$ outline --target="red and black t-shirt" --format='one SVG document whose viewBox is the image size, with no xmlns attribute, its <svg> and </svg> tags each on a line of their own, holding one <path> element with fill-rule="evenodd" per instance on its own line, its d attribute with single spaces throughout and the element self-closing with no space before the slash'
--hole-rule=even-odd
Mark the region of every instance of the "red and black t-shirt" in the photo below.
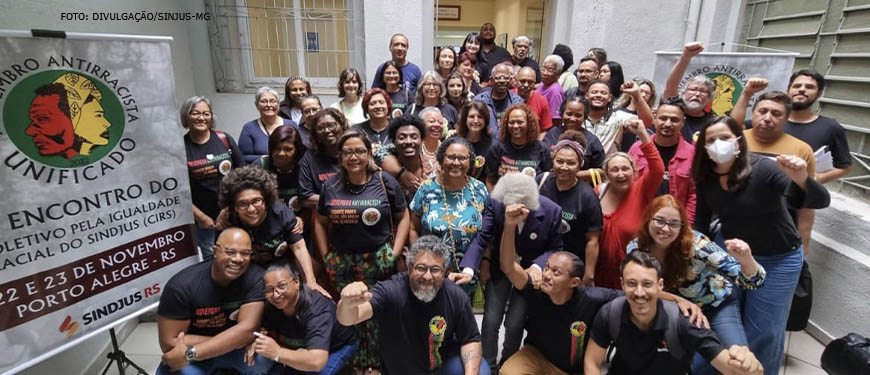
<svg viewBox="0 0 870 375">
<path fill-rule="evenodd" d="M 233 168 L 245 166 L 244 158 L 235 141 L 231 136 L 225 135 L 230 147 L 229 150 L 215 132 L 211 130 L 209 139 L 205 144 L 198 144 L 192 141 L 187 133 L 184 138 L 191 192 L 192 200 L 194 205 L 213 219 L 217 218 L 219 212 L 218 201 L 218 191 L 221 179 Z"/>
<path fill-rule="evenodd" d="M 522 147 L 518 147 L 514 145 L 509 141 L 500 141 L 496 142 L 492 145 L 486 158 L 485 167 L 485 174 L 487 177 L 494 176 L 499 177 L 509 172 L 521 172 L 534 177 L 539 174 L 552 168 L 552 162 L 548 151 L 536 139 L 535 141 Z"/>
<path fill-rule="evenodd" d="M 340 168 L 338 157 L 332 157 L 322 153 L 308 151 L 300 161 L 297 167 L 299 171 L 299 198 L 306 199 L 312 196 L 321 194 L 323 183 L 330 177 L 338 172 Z"/>
<path fill-rule="evenodd" d="M 303 239 L 302 235 L 292 233 L 296 223 L 296 216 L 288 206 L 280 202 L 274 202 L 272 206 L 266 210 L 266 217 L 260 225 L 254 228 L 250 228 L 243 225 L 239 225 L 247 231 L 251 237 L 253 256 L 251 261 L 265 268 L 277 259 L 294 259 L 290 247 Z"/>
</svg>

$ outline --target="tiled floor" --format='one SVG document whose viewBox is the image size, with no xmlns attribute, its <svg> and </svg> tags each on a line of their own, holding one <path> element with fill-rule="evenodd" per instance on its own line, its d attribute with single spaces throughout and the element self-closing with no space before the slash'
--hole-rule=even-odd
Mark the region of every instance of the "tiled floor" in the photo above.
<svg viewBox="0 0 870 375">
<path fill-rule="evenodd" d="M 824 375 L 825 373 L 820 367 L 820 357 L 824 348 L 822 344 L 804 332 L 796 332 L 787 334 L 787 356 L 786 364 L 780 372 L 784 375 Z M 123 344 L 121 348 L 132 361 L 146 370 L 149 374 L 153 374 L 160 362 L 161 354 L 157 341 L 157 324 L 153 322 L 141 322 Z M 108 375 L 118 375 L 117 368 L 113 366 L 109 371 Z M 135 370 L 128 368 L 126 374 L 135 374 Z M 478 322 L 480 326 L 481 315 L 477 315 Z"/>
</svg>

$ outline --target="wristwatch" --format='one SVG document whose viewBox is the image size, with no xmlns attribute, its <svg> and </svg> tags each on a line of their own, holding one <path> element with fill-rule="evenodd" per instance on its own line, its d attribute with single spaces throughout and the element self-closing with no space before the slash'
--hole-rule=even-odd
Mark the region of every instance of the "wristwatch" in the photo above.
<svg viewBox="0 0 870 375">
<path fill-rule="evenodd" d="M 185 359 L 189 362 L 195 362 L 196 360 L 196 356 L 197 354 L 194 346 L 188 346 L 185 352 Z"/>
</svg>

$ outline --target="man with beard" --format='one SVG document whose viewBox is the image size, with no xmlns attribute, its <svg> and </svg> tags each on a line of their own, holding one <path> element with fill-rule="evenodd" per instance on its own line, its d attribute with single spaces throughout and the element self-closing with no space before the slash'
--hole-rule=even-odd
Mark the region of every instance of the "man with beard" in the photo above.
<svg viewBox="0 0 870 375">
<path fill-rule="evenodd" d="M 253 333 L 260 325 L 265 306 L 264 300 L 263 269 L 251 263 L 252 250 L 250 237 L 243 229 L 230 227 L 220 234 L 214 247 L 214 259 L 190 266 L 179 272 L 166 283 L 158 308 L 158 331 L 160 347 L 164 353 L 156 374 L 208 374 L 217 369 L 233 369 L 244 375 L 264 374 L 272 366 L 267 359 L 259 356 L 251 367 L 244 363 L 245 347 L 254 338 Z"/>
<path fill-rule="evenodd" d="M 499 128 L 499 121 L 506 109 L 515 104 L 519 103 L 523 103 L 523 99 L 516 94 L 510 92 L 510 83 L 512 79 L 513 73 L 511 66 L 507 64 L 502 63 L 493 66 L 490 81 L 491 90 L 485 90 L 475 96 L 473 100 L 483 102 L 489 107 L 490 117 L 489 126 L 494 134 L 498 134 Z"/>
<path fill-rule="evenodd" d="M 515 78 L 518 84 L 516 92 L 534 111 L 538 118 L 541 131 L 541 135 L 539 139 L 543 137 L 547 130 L 553 126 L 548 100 L 535 90 L 535 71 L 529 67 L 525 67 L 520 69 Z M 561 90 L 558 91 L 561 95 Z"/>
<path fill-rule="evenodd" d="M 650 137 L 661 156 L 666 169 L 663 182 L 656 195 L 672 194 L 685 208 L 689 221 L 694 222 L 696 202 L 695 184 L 691 174 L 692 165 L 695 149 L 692 144 L 683 139 L 681 132 L 685 119 L 686 106 L 681 99 L 674 97 L 663 99 L 654 116 L 654 122 L 656 133 Z M 628 153 L 634 158 L 636 169 L 634 178 L 639 178 L 644 175 L 648 167 L 648 163 L 640 148 L 641 141 L 634 143 Z"/>
<path fill-rule="evenodd" d="M 540 82 L 541 78 L 541 75 L 538 64 L 535 60 L 529 57 L 530 52 L 533 47 L 533 43 L 531 39 L 526 36 L 517 36 L 512 41 L 512 45 L 514 53 L 511 60 L 514 66 L 523 67 L 529 67 L 534 70 L 536 77 L 536 82 Z"/>
<path fill-rule="evenodd" d="M 344 325 L 352 325 L 374 318 L 380 326 L 379 338 L 381 350 L 382 369 L 388 374 L 490 374 L 490 368 L 481 359 L 480 335 L 474 317 L 469 297 L 461 288 L 445 278 L 446 270 L 450 250 L 436 235 L 421 236 L 411 247 L 406 258 L 408 270 L 378 283 L 369 291 L 363 282 L 351 283 L 342 290 L 337 309 L 337 320 Z"/>
<path fill-rule="evenodd" d="M 604 288 L 592 288 L 581 286 L 584 270 L 584 263 L 577 255 L 564 251 L 556 252 L 547 259 L 539 289 L 533 286 L 531 279 L 516 260 L 517 256 L 514 238 L 519 224 L 524 222 L 531 212 L 521 204 L 512 204 L 505 207 L 505 222 L 499 258 L 501 268 L 516 290 L 526 298 L 528 308 L 524 325 L 527 335 L 523 348 L 510 357 L 501 367 L 500 375 L 565 374 L 582 372 L 584 347 L 588 341 L 587 327 L 591 327 L 596 313 L 601 306 L 620 295 L 616 290 Z"/>
<path fill-rule="evenodd" d="M 598 79 L 599 73 L 599 66 L 597 60 L 593 57 L 589 56 L 585 56 L 579 60 L 578 67 L 575 73 L 577 78 L 578 86 L 566 91 L 565 97 L 578 96 L 585 96 L 589 85 L 594 81 Z"/>
<path fill-rule="evenodd" d="M 752 110 L 751 127 L 743 132 L 750 152 L 761 155 L 775 158 L 779 155 L 795 155 L 805 160 L 807 164 L 807 171 L 810 176 L 815 176 L 815 156 L 811 147 L 803 141 L 785 132 L 786 123 L 792 111 L 792 103 L 788 95 L 779 91 L 770 91 L 761 95 L 755 103 Z M 754 95 L 768 86 L 768 80 L 761 78 L 750 78 L 732 112 L 732 116 L 736 122 L 742 124 L 747 105 Z M 801 235 L 805 255 L 809 255 L 812 229 L 814 221 L 814 209 L 803 208 L 791 213 Z"/>
<path fill-rule="evenodd" d="M 401 70 L 404 83 L 409 89 L 409 95 L 412 99 L 414 97 L 418 81 L 422 76 L 422 72 L 417 65 L 407 60 L 407 53 L 409 46 L 408 38 L 403 34 L 394 34 L 390 40 L 389 48 L 392 60 Z M 377 70 L 372 83 L 371 88 L 383 87 L 380 79 L 382 70 L 385 64 L 381 64 Z"/>
<path fill-rule="evenodd" d="M 685 86 L 681 97 L 686 106 L 685 121 L 682 131 L 683 138 L 690 143 L 694 143 L 697 135 L 704 123 L 714 116 L 708 109 L 715 98 L 716 88 L 716 83 L 704 74 L 697 74 L 689 79 Z M 678 95 L 678 87 L 692 58 L 704 50 L 703 44 L 699 42 L 693 42 L 684 46 L 683 51 L 678 61 L 673 68 L 666 82 L 666 86 L 661 97 L 666 98 Z"/>
<path fill-rule="evenodd" d="M 816 100 L 820 97 L 825 85 L 825 78 L 815 70 L 805 69 L 792 74 L 789 81 L 788 94 L 792 102 L 792 110 L 785 125 L 785 133 L 793 136 L 805 142 L 811 146 L 814 152 L 818 153 L 821 148 L 827 147 L 821 154 L 829 153 L 832 161 L 831 168 L 826 170 L 821 170 L 824 166 L 816 165 L 815 181 L 822 183 L 833 181 L 850 173 L 852 161 L 844 129 L 836 119 L 823 116 L 813 112 L 812 107 Z M 742 102 L 737 104 L 743 112 L 732 111 L 732 116 L 739 121 L 745 117 L 745 106 Z M 751 122 L 747 120 L 747 127 L 752 127 Z"/>
<path fill-rule="evenodd" d="M 481 26 L 479 37 L 481 44 L 480 56 L 482 60 L 488 64 L 488 66 L 493 67 L 503 62 L 507 62 L 511 61 L 511 56 L 506 49 L 495 44 L 494 39 L 496 35 L 496 30 L 494 25 L 490 23 L 486 23 Z"/>
<path fill-rule="evenodd" d="M 660 263 L 651 255 L 643 251 L 635 251 L 628 254 L 621 264 L 621 281 L 625 296 L 617 298 L 603 306 L 595 318 L 584 360 L 584 375 L 600 375 L 607 347 L 612 344 L 616 347 L 616 354 L 612 360 L 608 373 L 614 375 L 632 374 L 636 375 L 657 374 L 686 374 L 696 351 L 723 374 L 763 374 L 763 367 L 746 346 L 733 345 L 727 349 L 722 346 L 712 330 L 697 327 L 681 314 L 676 305 L 670 301 L 660 301 L 658 297 L 664 288 Z"/>
</svg>

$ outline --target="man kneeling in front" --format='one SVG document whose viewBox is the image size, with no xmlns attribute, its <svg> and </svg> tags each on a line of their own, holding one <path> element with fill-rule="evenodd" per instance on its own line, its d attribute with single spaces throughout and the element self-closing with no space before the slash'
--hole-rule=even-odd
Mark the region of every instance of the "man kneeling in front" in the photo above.
<svg viewBox="0 0 870 375">
<path fill-rule="evenodd" d="M 337 317 L 340 324 L 351 325 L 375 318 L 380 328 L 379 337 L 381 352 L 382 371 L 386 374 L 458 374 L 490 374 L 490 370 L 485 361 L 481 361 L 480 335 L 467 294 L 452 282 L 445 279 L 446 267 L 450 249 L 438 237 L 427 235 L 419 238 L 411 247 L 407 255 L 408 271 L 397 274 L 387 280 L 379 282 L 369 290 L 363 282 L 355 282 L 348 285 L 341 291 L 341 299 L 338 304 Z"/>
</svg>

